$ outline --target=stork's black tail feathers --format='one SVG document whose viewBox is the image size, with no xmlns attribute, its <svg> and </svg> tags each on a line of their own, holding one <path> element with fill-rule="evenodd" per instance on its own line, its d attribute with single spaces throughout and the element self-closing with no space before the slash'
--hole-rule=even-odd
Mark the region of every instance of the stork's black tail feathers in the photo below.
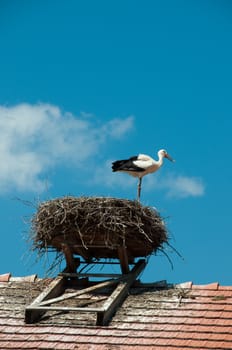
<svg viewBox="0 0 232 350">
<path fill-rule="evenodd" d="M 134 156 L 130 158 L 125 160 L 118 160 L 113 162 L 112 165 L 112 171 L 114 172 L 118 171 L 122 171 L 129 172 L 127 171 L 133 172 L 138 171 L 136 172 L 141 172 L 145 170 L 143 169 L 138 167 L 132 162 L 138 159 L 138 156 Z"/>
<path fill-rule="evenodd" d="M 114 172 L 122 170 L 124 165 L 128 160 L 117 160 L 119 161 L 114 161 L 112 164 L 112 171 Z"/>
</svg>

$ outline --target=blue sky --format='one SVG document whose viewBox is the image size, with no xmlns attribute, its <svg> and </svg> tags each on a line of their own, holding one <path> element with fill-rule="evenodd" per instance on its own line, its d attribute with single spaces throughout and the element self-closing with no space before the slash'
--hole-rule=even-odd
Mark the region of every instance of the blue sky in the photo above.
<svg viewBox="0 0 232 350">
<path fill-rule="evenodd" d="M 165 148 L 176 161 L 174 164 L 167 161 L 160 171 L 144 178 L 142 193 L 142 203 L 157 208 L 164 217 L 171 237 L 169 242 L 184 256 L 184 262 L 174 253 L 167 251 L 174 265 L 173 271 L 165 256 L 152 256 L 142 277 L 143 281 L 167 280 L 176 283 L 190 280 L 200 284 L 217 281 L 222 284 L 231 284 L 231 259 L 232 228 L 231 209 L 232 169 L 231 165 L 232 93 L 232 6 L 230 1 L 197 0 L 181 1 L 122 1 L 24 0 L 11 2 L 2 0 L 0 4 L 0 140 L 1 171 L 0 176 L 0 216 L 1 224 L 0 273 L 11 272 L 15 277 L 35 273 L 43 276 L 46 269 L 42 260 L 34 264 L 35 256 L 31 256 L 28 243 L 24 240 L 29 230 L 28 220 L 36 209 L 22 204 L 23 200 L 34 203 L 67 195 L 108 196 L 135 199 L 137 182 L 125 174 L 111 174 L 111 161 L 142 153 L 148 154 L 156 158 L 159 148 Z"/>
</svg>

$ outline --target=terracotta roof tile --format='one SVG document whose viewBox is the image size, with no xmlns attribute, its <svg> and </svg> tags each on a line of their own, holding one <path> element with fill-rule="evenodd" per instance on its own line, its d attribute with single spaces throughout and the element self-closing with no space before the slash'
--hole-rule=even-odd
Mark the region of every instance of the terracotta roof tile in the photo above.
<svg viewBox="0 0 232 350">
<path fill-rule="evenodd" d="M 9 273 L 5 273 L 7 274 L 1 274 L 0 277 L 0 282 L 8 282 L 10 278 L 11 274 Z"/>
<path fill-rule="evenodd" d="M 194 285 L 193 283 L 192 288 L 193 289 L 199 289 L 214 290 L 218 290 L 219 285 L 220 284 L 216 282 L 216 283 L 207 284 L 203 285 Z"/>
<path fill-rule="evenodd" d="M 24 324 L 24 317 L 25 306 L 30 304 L 43 289 L 46 282 L 35 278 L 29 282 L 19 278 L 10 280 L 8 279 L 8 283 L 2 282 L 0 290 L 0 349 L 51 349 L 88 350 L 133 350 L 152 349 L 156 350 L 171 349 L 181 350 L 194 349 L 223 350 L 232 348 L 232 286 L 221 286 L 216 283 L 198 286 L 188 282 L 179 284 L 174 287 L 161 288 L 149 287 L 131 288 L 130 294 L 111 320 L 109 326 L 101 327 L 94 324 L 95 317 L 91 314 L 84 314 L 55 312 L 46 314 L 38 324 Z"/>
<path fill-rule="evenodd" d="M 232 288 L 232 286 L 227 286 L 219 285 L 218 289 L 221 290 L 231 290 Z"/>
</svg>

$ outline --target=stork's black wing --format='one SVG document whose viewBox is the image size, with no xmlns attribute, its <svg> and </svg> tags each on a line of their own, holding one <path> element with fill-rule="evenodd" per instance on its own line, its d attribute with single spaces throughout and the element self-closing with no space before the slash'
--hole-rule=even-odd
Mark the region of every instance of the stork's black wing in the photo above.
<svg viewBox="0 0 232 350">
<path fill-rule="evenodd" d="M 112 170 L 113 172 L 120 171 L 143 172 L 144 170 L 144 169 L 139 167 L 134 164 L 134 161 L 138 160 L 138 156 L 134 156 L 128 159 L 124 160 L 122 160 L 114 161 L 112 164 Z"/>
</svg>

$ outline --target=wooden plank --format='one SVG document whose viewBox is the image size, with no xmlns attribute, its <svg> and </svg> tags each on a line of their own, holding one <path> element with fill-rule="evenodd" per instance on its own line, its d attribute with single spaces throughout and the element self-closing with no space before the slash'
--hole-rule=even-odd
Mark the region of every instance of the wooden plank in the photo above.
<svg viewBox="0 0 232 350">
<path fill-rule="evenodd" d="M 44 313 L 44 311 L 39 311 L 37 310 L 33 311 L 33 308 L 37 306 L 42 302 L 50 298 L 53 298 L 63 293 L 65 286 L 65 278 L 61 276 L 55 278 L 43 292 L 25 309 L 25 322 L 28 323 L 33 323 L 37 321 Z"/>
<path fill-rule="evenodd" d="M 106 325 L 116 311 L 116 309 L 120 306 L 127 296 L 129 291 L 130 286 L 131 286 L 142 271 L 145 267 L 146 263 L 144 259 L 140 259 L 137 263 L 132 270 L 128 275 L 125 281 L 121 281 L 117 287 L 111 295 L 103 305 L 102 310 L 97 313 L 97 325 Z"/>
<path fill-rule="evenodd" d="M 128 291 L 127 282 L 121 282 L 114 291 L 104 304 L 102 308 L 97 314 L 97 325 L 101 325 L 102 326 L 106 325 L 109 320 L 112 316 L 118 306 L 123 302 L 126 297 L 128 293 Z"/>
<path fill-rule="evenodd" d="M 134 287 L 139 288 L 148 288 L 146 287 L 152 288 L 163 289 L 168 287 L 168 284 L 166 280 L 162 280 L 160 281 L 153 282 L 147 283 L 143 283 L 139 281 L 135 283 Z"/>
<path fill-rule="evenodd" d="M 68 312 L 66 311 L 81 312 L 96 312 L 102 311 L 102 309 L 101 307 L 97 308 L 85 307 L 69 307 L 49 306 L 36 306 L 32 308 L 31 311 L 41 311 L 45 312 L 50 310 L 51 311 L 61 311 Z M 30 307 L 27 309 L 30 310 Z"/>
<path fill-rule="evenodd" d="M 121 274 L 115 274 L 99 273 L 59 273 L 59 276 L 79 278 L 77 277 L 94 277 L 98 278 L 113 277 L 118 278 L 123 275 Z"/>
<path fill-rule="evenodd" d="M 62 276 L 59 276 L 53 281 L 50 284 L 25 310 L 25 323 L 34 323 L 48 310 L 58 311 L 93 312 L 97 312 L 97 325 L 103 325 L 107 324 L 109 320 L 115 312 L 117 308 L 124 300 L 128 294 L 129 289 L 146 265 L 145 259 L 140 259 L 135 265 L 131 271 L 127 274 L 121 275 L 120 278 L 108 280 L 80 290 L 76 292 L 65 295 L 60 295 L 65 291 L 66 277 Z M 86 307 L 71 307 L 48 306 L 50 304 L 68 299 L 87 293 L 111 286 L 111 285 L 118 284 L 116 288 L 103 305 L 103 307 L 96 308 Z M 122 254 L 126 254 L 125 250 Z M 68 270 L 66 269 L 64 273 Z"/>
<path fill-rule="evenodd" d="M 101 283 L 97 283 L 96 285 L 82 289 L 76 292 L 70 293 L 66 295 L 62 295 L 62 296 L 44 301 L 40 302 L 40 306 L 43 306 L 51 304 L 57 302 L 73 298 L 74 297 L 79 296 L 83 294 L 88 293 L 104 288 L 108 287 L 119 282 L 122 279 L 112 279 L 114 280 L 109 280 Z"/>
</svg>

